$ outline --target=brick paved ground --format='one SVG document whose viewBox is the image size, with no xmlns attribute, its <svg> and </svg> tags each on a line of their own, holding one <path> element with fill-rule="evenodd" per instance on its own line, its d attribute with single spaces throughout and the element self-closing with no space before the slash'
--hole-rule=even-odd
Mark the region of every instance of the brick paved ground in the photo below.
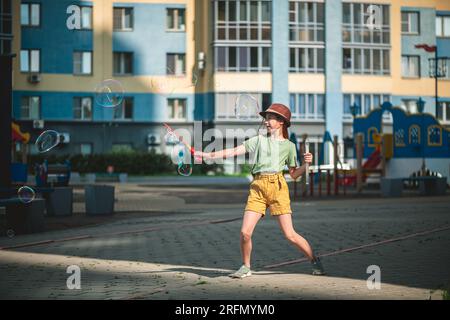
<svg viewBox="0 0 450 320">
<path fill-rule="evenodd" d="M 450 230 L 450 197 L 408 197 L 385 199 L 373 197 L 355 199 L 295 202 L 293 219 L 296 230 L 308 239 L 318 254 L 324 254 L 323 262 L 328 273 L 325 277 L 311 277 L 308 261 L 269 268 L 273 265 L 302 258 L 301 254 L 283 238 L 275 218 L 265 218 L 255 229 L 252 265 L 254 276 L 241 280 L 230 279 L 226 275 L 240 266 L 239 237 L 242 211 L 247 192 L 246 186 L 226 187 L 152 186 L 126 184 L 116 186 L 116 211 L 121 212 L 94 225 L 0 239 L 0 299 L 265 299 L 442 299 L 442 289 L 450 285 Z M 78 265 L 81 269 L 81 290 L 69 290 L 66 286 L 67 275 L 66 270 L 69 265 Z M 366 270 L 369 265 L 378 265 L 381 269 L 381 290 L 368 290 L 366 283 L 368 276 Z M 340 253 L 336 251 L 379 242 L 408 235 L 405 239 L 371 246 L 357 250 Z M 83 211 L 81 202 L 76 202 L 76 215 Z M 37 246 L 32 243 L 50 240 Z M 66 240 L 73 237 L 82 237 L 77 240 Z M 413 235 L 426 230 L 425 234 Z"/>
</svg>

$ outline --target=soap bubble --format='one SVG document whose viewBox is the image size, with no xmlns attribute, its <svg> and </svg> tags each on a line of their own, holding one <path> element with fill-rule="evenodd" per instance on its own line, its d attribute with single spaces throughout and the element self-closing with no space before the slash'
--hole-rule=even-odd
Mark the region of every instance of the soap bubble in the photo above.
<svg viewBox="0 0 450 320">
<path fill-rule="evenodd" d="M 51 130 L 46 130 L 40 134 L 35 143 L 35 144 L 37 148 L 40 153 L 46 152 L 52 149 L 59 144 L 60 140 L 60 135 L 57 131 Z"/>
<path fill-rule="evenodd" d="M 235 115 L 237 119 L 242 120 L 250 120 L 248 119 L 253 118 L 257 117 L 257 113 L 259 110 L 259 108 L 257 100 L 252 95 L 248 94 L 241 94 L 236 98 L 235 105 Z"/>
<path fill-rule="evenodd" d="M 21 186 L 23 187 L 19 188 L 17 193 L 18 195 L 19 200 L 24 203 L 29 203 L 33 201 L 35 197 L 35 192 L 31 187 L 25 186 Z"/>
<path fill-rule="evenodd" d="M 123 100 L 124 92 L 122 85 L 119 81 L 112 79 L 108 79 L 101 82 L 95 89 L 95 102 L 99 105 L 104 107 L 108 107 L 110 108 L 115 107 L 122 103 Z"/>
<path fill-rule="evenodd" d="M 192 173 L 193 168 L 191 164 L 183 164 L 185 163 L 178 165 L 178 173 L 183 176 L 190 176 Z"/>
</svg>

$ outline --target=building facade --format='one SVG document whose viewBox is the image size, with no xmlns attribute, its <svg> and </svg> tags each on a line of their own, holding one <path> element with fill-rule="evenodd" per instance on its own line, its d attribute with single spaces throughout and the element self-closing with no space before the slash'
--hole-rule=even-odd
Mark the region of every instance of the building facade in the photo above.
<svg viewBox="0 0 450 320">
<path fill-rule="evenodd" d="M 35 136 L 47 128 L 67 134 L 68 139 L 54 152 L 65 153 L 100 153 L 126 148 L 167 152 L 163 122 L 193 131 L 195 121 L 202 121 L 204 128 L 215 127 L 233 144 L 241 143 L 245 136 L 227 136 L 227 129 L 255 129 L 261 123 L 257 116 L 244 120 L 235 117 L 234 104 L 238 94 L 251 93 L 258 101 L 261 109 L 267 108 L 272 101 L 290 105 L 293 117 L 291 130 L 299 139 L 307 133 L 316 163 L 330 163 L 330 150 L 322 152 L 325 132 L 339 136 L 341 156 L 346 159 L 352 158 L 353 116 L 367 114 L 387 100 L 409 113 L 416 113 L 418 98 L 425 100 L 425 112 L 432 114 L 444 125 L 450 126 L 450 2 L 435 0 L 327 0 L 302 1 L 274 0 L 239 1 L 235 0 L 110 0 L 96 1 L 52 0 L 23 0 L 13 2 L 13 51 L 17 55 L 14 64 L 13 118 Z M 124 100 L 117 108 L 104 108 L 96 104 L 96 88 L 105 79 L 119 80 L 124 89 Z M 430 61 L 436 54 L 423 49 L 437 46 L 437 57 L 449 57 L 439 70 L 443 77 L 438 79 L 438 104 L 435 103 L 435 79 L 430 76 Z M 392 126 L 392 118 L 386 113 L 386 131 Z"/>
</svg>

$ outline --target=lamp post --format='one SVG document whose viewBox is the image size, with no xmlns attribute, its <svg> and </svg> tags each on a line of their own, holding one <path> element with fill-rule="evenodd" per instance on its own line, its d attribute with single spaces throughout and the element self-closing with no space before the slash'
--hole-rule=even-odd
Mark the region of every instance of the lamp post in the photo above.
<svg viewBox="0 0 450 320">
<path fill-rule="evenodd" d="M 350 109 L 351 113 L 355 119 L 356 115 L 360 114 L 360 107 L 355 101 L 351 106 L 350 104 Z"/>
<path fill-rule="evenodd" d="M 445 63 L 447 62 L 448 57 L 438 57 L 437 46 L 433 45 L 434 46 L 429 46 L 425 44 L 419 44 L 414 46 L 415 48 L 422 49 L 430 53 L 434 53 L 434 58 L 429 58 L 429 76 L 435 79 L 435 116 L 438 117 L 438 78 L 445 77 L 446 71 Z M 441 65 L 441 68 L 438 66 Z"/>
<path fill-rule="evenodd" d="M 421 128 L 420 132 L 421 132 L 420 136 L 421 140 L 422 158 L 422 168 L 421 166 L 422 176 L 426 175 L 425 174 L 426 167 L 425 162 L 425 148 L 423 140 L 425 140 L 422 138 L 426 136 L 426 134 L 424 128 L 424 113 L 423 115 L 424 107 L 425 103 L 423 99 L 420 97 L 417 102 L 418 111 L 419 111 L 421 118 Z M 423 131 L 423 135 L 422 133 Z"/>
</svg>

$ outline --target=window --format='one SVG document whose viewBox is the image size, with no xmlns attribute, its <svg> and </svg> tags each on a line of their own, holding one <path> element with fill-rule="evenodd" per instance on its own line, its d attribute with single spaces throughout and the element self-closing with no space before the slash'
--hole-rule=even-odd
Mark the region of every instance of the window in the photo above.
<svg viewBox="0 0 450 320">
<path fill-rule="evenodd" d="M 381 7 L 382 19 L 382 23 L 379 28 L 369 29 L 366 24 L 367 18 L 367 14 L 370 4 L 354 3 L 343 3 L 342 38 L 344 43 L 379 44 L 390 45 L 390 8 L 388 5 L 372 4 Z"/>
<path fill-rule="evenodd" d="M 436 36 L 439 37 L 450 37 L 450 16 L 437 16 L 436 19 Z"/>
<path fill-rule="evenodd" d="M 77 75 L 88 74 L 92 74 L 92 52 L 74 52 L 73 59 L 73 73 Z"/>
<path fill-rule="evenodd" d="M 234 40 L 249 41 L 253 40 L 260 41 L 271 41 L 271 1 L 262 0 L 258 1 L 214 1 L 215 19 L 215 40 Z"/>
<path fill-rule="evenodd" d="M 243 1 L 226 1 L 220 0 L 214 2 L 215 32 L 214 36 L 215 56 L 215 65 L 216 71 L 247 72 L 251 72 L 270 71 L 271 64 L 270 53 L 272 33 L 271 26 L 271 9 L 272 1 L 263 0 L 255 1 L 241 0 Z"/>
<path fill-rule="evenodd" d="M 2 0 L 4 1 L 0 1 L 0 12 L 4 14 L 4 15 L 8 14 L 12 14 L 12 8 L 11 1 L 13 0 Z"/>
<path fill-rule="evenodd" d="M 168 9 L 167 10 L 167 30 L 172 31 L 185 31 L 185 9 L 174 9 L 170 8 Z"/>
<path fill-rule="evenodd" d="M 169 99 L 167 100 L 168 112 L 168 118 L 172 120 L 185 120 L 187 117 L 186 103 L 186 99 Z"/>
<path fill-rule="evenodd" d="M 28 50 L 21 50 L 20 55 L 20 68 L 21 72 L 40 72 L 40 50 L 32 49 Z"/>
<path fill-rule="evenodd" d="M 432 125 L 428 127 L 428 145 L 431 146 L 441 146 L 442 144 L 442 129 L 440 126 L 436 125 Z"/>
<path fill-rule="evenodd" d="M 82 6 L 80 7 L 81 11 L 81 29 L 89 30 L 92 29 L 92 7 Z"/>
<path fill-rule="evenodd" d="M 5 1 L 0 1 L 0 19 L 1 23 L 0 24 L 0 55 L 4 54 L 6 55 L 11 54 L 11 44 L 13 36 L 12 33 L 12 15 L 11 0 Z"/>
<path fill-rule="evenodd" d="M 429 69 L 431 73 L 433 77 L 437 70 L 437 72 L 439 78 L 448 79 L 450 79 L 450 57 L 439 57 L 438 60 L 437 69 L 436 71 L 435 59 L 429 59 Z"/>
<path fill-rule="evenodd" d="M 217 93 L 215 96 L 215 118 L 218 120 L 236 120 L 235 108 L 235 104 L 236 100 L 240 93 Z M 271 102 L 271 93 L 248 93 L 256 99 L 260 108 L 255 114 L 255 115 L 250 117 L 251 119 L 258 120 L 258 111 L 266 110 L 270 106 Z"/>
<path fill-rule="evenodd" d="M 297 42 L 324 42 L 324 3 L 289 1 L 289 40 Z"/>
<path fill-rule="evenodd" d="M 355 157 L 354 152 L 355 147 L 353 138 L 344 138 L 344 159 L 352 159 Z"/>
<path fill-rule="evenodd" d="M 91 155 L 93 152 L 93 147 L 91 143 L 84 143 L 80 144 L 80 154 L 83 155 Z"/>
<path fill-rule="evenodd" d="M 289 1 L 289 20 L 290 72 L 324 73 L 324 56 L 324 3 Z"/>
<path fill-rule="evenodd" d="M 344 104 L 344 116 L 347 115 L 351 115 L 351 107 L 350 109 L 351 103 L 351 95 L 349 94 L 344 94 L 344 100 L 343 98 Z"/>
<path fill-rule="evenodd" d="M 0 39 L 0 55 L 3 54 L 7 55 L 10 54 L 11 54 L 11 39 Z"/>
<path fill-rule="evenodd" d="M 411 125 L 409 129 L 409 144 L 415 145 L 419 145 L 421 143 L 420 132 L 420 127 L 417 125 Z"/>
<path fill-rule="evenodd" d="M 120 8 L 116 7 L 112 10 L 114 10 L 113 15 L 113 23 L 114 31 L 129 31 L 133 30 L 133 8 L 128 7 L 126 8 Z"/>
<path fill-rule="evenodd" d="M 114 119 L 117 120 L 132 120 L 133 118 L 133 98 L 127 97 L 126 96 L 123 100 L 122 104 L 121 104 L 114 109 Z"/>
<path fill-rule="evenodd" d="M 344 94 L 343 99 L 344 97 L 344 107 L 343 105 L 344 117 L 346 119 L 351 119 L 352 115 L 352 111 L 351 107 L 355 104 L 357 105 L 356 116 L 366 115 L 376 108 L 381 108 L 381 104 L 385 101 L 391 101 L 391 96 L 387 94 L 372 94 L 368 93 L 362 94 L 357 94 Z"/>
<path fill-rule="evenodd" d="M 395 141 L 395 145 L 401 147 L 405 146 L 405 134 L 404 129 L 401 128 L 396 130 L 394 135 Z"/>
<path fill-rule="evenodd" d="M 92 118 L 92 98 L 90 97 L 75 97 L 74 99 L 73 114 L 73 118 L 79 120 L 91 120 Z"/>
<path fill-rule="evenodd" d="M 437 118 L 442 121 L 449 122 L 450 120 L 450 102 L 448 101 L 446 102 L 439 102 L 438 105 L 437 114 Z"/>
<path fill-rule="evenodd" d="M 35 27 L 39 27 L 40 25 L 40 4 L 28 3 L 24 3 L 22 4 L 21 5 L 21 24 L 22 26 Z"/>
<path fill-rule="evenodd" d="M 307 119 L 320 120 L 325 119 L 325 98 L 323 94 L 290 94 L 290 105 L 293 119 Z"/>
<path fill-rule="evenodd" d="M 21 119 L 25 119 L 38 120 L 40 119 L 40 97 L 38 96 L 25 96 L 27 97 L 22 97 L 21 102 L 21 110 L 20 115 Z"/>
<path fill-rule="evenodd" d="M 390 74 L 390 7 L 387 5 L 374 4 L 381 8 L 382 22 L 379 28 L 368 28 L 366 22 L 368 18 L 367 14 L 370 4 L 364 3 L 343 3 L 342 33 L 343 47 L 343 73 L 386 75 Z"/>
<path fill-rule="evenodd" d="M 216 47 L 216 71 L 238 71 L 245 72 L 266 71 L 270 71 L 271 61 L 271 47 L 259 47 L 255 46 L 243 47 L 237 47 L 232 46 L 228 47 Z"/>
<path fill-rule="evenodd" d="M 133 55 L 132 53 L 120 52 L 114 52 L 114 60 L 113 71 L 115 75 L 128 75 L 133 73 Z"/>
<path fill-rule="evenodd" d="M 172 75 L 182 75 L 186 73 L 185 58 L 185 54 L 167 54 L 167 74 Z"/>
<path fill-rule="evenodd" d="M 386 49 L 358 48 L 343 48 L 343 60 L 342 65 L 344 73 L 361 74 L 388 75 L 390 72 L 390 57 L 389 59 L 390 50 Z"/>
<path fill-rule="evenodd" d="M 401 19 L 402 29 L 402 33 L 405 34 L 419 34 L 419 29 L 420 31 L 419 24 L 420 26 L 419 17 L 419 13 L 417 12 L 402 12 L 401 15 L 402 21 Z"/>
<path fill-rule="evenodd" d="M 412 78 L 416 78 L 420 77 L 420 63 L 419 56 L 408 56 L 404 55 L 403 57 L 402 55 L 402 76 L 405 77 Z"/>
<path fill-rule="evenodd" d="M 324 56 L 324 48 L 294 48 L 290 47 L 290 71 L 297 72 L 322 73 L 324 72 L 324 63 L 325 65 Z"/>
</svg>

